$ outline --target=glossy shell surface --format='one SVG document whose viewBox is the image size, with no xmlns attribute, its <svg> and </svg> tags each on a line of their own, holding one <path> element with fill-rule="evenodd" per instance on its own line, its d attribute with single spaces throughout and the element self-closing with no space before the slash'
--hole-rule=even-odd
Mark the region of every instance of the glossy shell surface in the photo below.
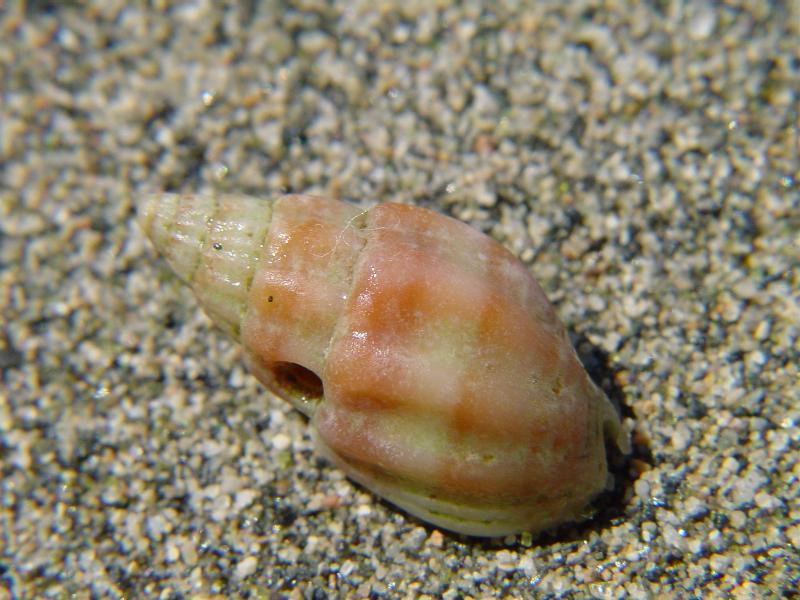
<svg viewBox="0 0 800 600">
<path fill-rule="evenodd" d="M 368 209 L 321 197 L 295 195 L 269 200 L 233 195 L 217 196 L 164 194 L 146 197 L 139 207 L 141 226 L 178 275 L 193 287 L 199 301 L 214 322 L 243 345 L 250 370 L 272 391 L 309 416 L 319 449 L 353 479 L 419 518 L 447 529 L 472 535 L 489 536 L 541 530 L 586 516 L 588 503 L 608 485 L 605 438 L 626 449 L 614 408 L 584 371 L 551 304 L 524 265 L 498 243 L 461 222 L 426 209 L 396 204 L 381 204 Z"/>
</svg>

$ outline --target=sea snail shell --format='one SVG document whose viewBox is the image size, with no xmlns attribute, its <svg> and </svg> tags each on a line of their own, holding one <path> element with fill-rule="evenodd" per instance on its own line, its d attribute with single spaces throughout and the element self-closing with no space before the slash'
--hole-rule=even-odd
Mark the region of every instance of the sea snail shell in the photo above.
<svg viewBox="0 0 800 600">
<path fill-rule="evenodd" d="M 613 407 L 584 371 L 553 308 L 526 268 L 496 241 L 460 222 L 426 209 L 396 204 L 380 204 L 368 210 L 328 198 L 294 195 L 271 201 L 236 195 L 161 195 L 144 198 L 139 211 L 141 226 L 178 276 L 192 286 L 201 305 L 217 325 L 243 344 L 249 368 L 265 386 L 309 416 L 321 451 L 355 480 L 415 516 L 447 529 L 481 537 L 540 530 L 585 516 L 588 503 L 608 484 L 604 438 L 608 437 L 624 451 L 628 447 Z"/>
</svg>

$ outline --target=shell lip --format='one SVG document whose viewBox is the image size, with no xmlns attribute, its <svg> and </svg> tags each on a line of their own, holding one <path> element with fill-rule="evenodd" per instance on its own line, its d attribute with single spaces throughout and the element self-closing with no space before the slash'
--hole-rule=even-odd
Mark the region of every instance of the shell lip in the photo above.
<svg viewBox="0 0 800 600">
<path fill-rule="evenodd" d="M 542 506 L 540 510 L 526 502 L 504 505 L 491 506 L 484 504 L 471 506 L 467 503 L 450 500 L 425 490 L 412 482 L 404 482 L 383 470 L 362 465 L 343 456 L 326 443 L 313 427 L 312 436 L 320 454 L 345 472 L 350 479 L 370 490 L 380 498 L 401 509 L 410 515 L 427 523 L 455 533 L 475 537 L 492 538 L 528 532 L 534 535 L 554 528 L 564 523 L 585 520 L 588 516 L 582 504 L 580 509 L 563 511 L 557 516 L 552 514 L 551 509 Z M 558 499 L 548 498 L 548 506 Z"/>
</svg>

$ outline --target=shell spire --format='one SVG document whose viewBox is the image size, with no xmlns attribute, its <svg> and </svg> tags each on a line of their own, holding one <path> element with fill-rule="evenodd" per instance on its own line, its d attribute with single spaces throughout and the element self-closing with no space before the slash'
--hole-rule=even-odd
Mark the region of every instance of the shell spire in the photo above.
<svg viewBox="0 0 800 600">
<path fill-rule="evenodd" d="M 165 257 L 175 274 L 192 287 L 199 301 L 210 318 L 227 333 L 238 340 L 241 320 L 245 307 L 249 287 L 263 248 L 264 239 L 271 221 L 272 202 L 239 195 L 154 194 L 145 197 L 139 204 L 138 215 L 139 223 L 159 253 Z"/>
</svg>

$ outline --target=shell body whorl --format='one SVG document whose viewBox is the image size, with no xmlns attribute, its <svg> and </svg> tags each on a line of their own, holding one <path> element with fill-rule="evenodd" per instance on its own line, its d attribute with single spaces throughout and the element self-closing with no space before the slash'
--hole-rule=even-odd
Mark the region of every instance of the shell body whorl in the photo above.
<svg viewBox="0 0 800 600">
<path fill-rule="evenodd" d="M 143 228 L 180 277 L 189 283 L 212 319 L 243 344 L 249 368 L 262 383 L 310 417 L 320 449 L 355 480 L 420 518 L 454 531 L 483 536 L 540 530 L 582 517 L 589 501 L 607 486 L 605 436 L 625 447 L 614 408 L 584 371 L 551 304 L 525 267 L 497 242 L 462 223 L 429 210 L 388 203 L 364 210 L 351 204 L 313 196 L 286 196 L 270 202 L 243 196 L 167 196 L 147 198 L 139 210 Z"/>
</svg>

